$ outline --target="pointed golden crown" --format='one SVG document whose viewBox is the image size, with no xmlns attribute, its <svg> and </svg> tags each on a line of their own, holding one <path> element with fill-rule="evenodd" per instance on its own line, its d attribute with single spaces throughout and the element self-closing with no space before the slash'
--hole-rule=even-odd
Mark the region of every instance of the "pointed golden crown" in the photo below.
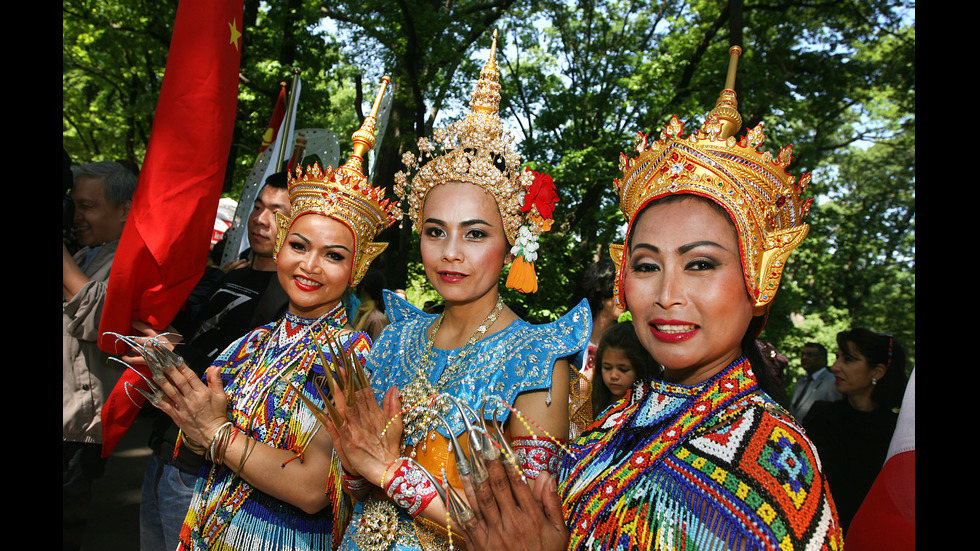
<svg viewBox="0 0 980 551">
<path fill-rule="evenodd" d="M 639 155 L 632 159 L 621 153 L 620 162 L 623 178 L 613 181 L 621 199 L 621 209 L 632 230 L 636 214 L 652 201 L 673 194 L 696 194 L 710 199 L 727 209 L 736 227 L 746 286 L 757 306 L 768 304 L 775 295 L 787 257 L 807 234 L 809 226 L 802 221 L 812 200 L 800 198 L 810 182 L 810 174 L 803 175 L 798 182 L 786 170 L 792 160 L 792 146 L 783 147 L 776 160 L 769 153 L 757 151 L 765 139 L 761 123 L 738 140 L 733 136 L 742 127 L 734 89 L 736 67 L 741 48 L 734 46 L 730 49 L 730 61 L 726 85 L 709 116 L 698 131 L 687 138 L 681 138 L 683 126 L 675 116 L 654 143 L 648 145 L 647 136 L 640 132 L 636 146 Z M 621 246 L 612 246 L 611 251 L 621 274 L 627 260 Z M 617 288 L 621 282 L 620 274 L 617 278 Z"/>
<path fill-rule="evenodd" d="M 376 118 L 385 89 L 391 79 L 385 75 L 371 112 L 365 119 L 361 127 L 352 135 L 353 153 L 345 164 L 334 171 L 330 165 L 323 172 L 317 162 L 310 166 L 305 171 L 297 164 L 294 175 L 289 175 L 288 192 L 291 204 L 290 216 L 276 212 L 278 231 L 275 250 L 277 256 L 292 223 L 303 215 L 312 213 L 331 217 L 344 223 L 351 231 L 355 239 L 355 249 L 350 284 L 355 286 L 365 274 L 371 262 L 387 247 L 387 243 L 377 243 L 371 242 L 377 234 L 401 218 L 402 214 L 395 203 L 384 198 L 384 188 L 371 186 L 363 172 L 364 155 L 374 147 Z"/>
<path fill-rule="evenodd" d="M 499 113 L 500 94 L 499 71 L 495 60 L 497 33 L 495 29 L 488 61 L 481 71 L 470 102 L 471 110 L 465 118 L 450 125 L 445 129 L 435 129 L 432 142 L 423 137 L 418 140 L 419 156 L 406 152 L 402 161 L 408 169 L 395 175 L 395 194 L 409 202 L 408 213 L 418 231 L 425 196 L 435 185 L 451 182 L 469 183 L 481 186 L 495 198 L 509 243 L 514 245 L 523 222 L 522 207 L 526 191 L 535 176 L 520 169 L 520 155 L 512 148 L 513 136 L 504 132 Z M 408 183 L 408 172 L 415 170 L 415 174 Z"/>
</svg>

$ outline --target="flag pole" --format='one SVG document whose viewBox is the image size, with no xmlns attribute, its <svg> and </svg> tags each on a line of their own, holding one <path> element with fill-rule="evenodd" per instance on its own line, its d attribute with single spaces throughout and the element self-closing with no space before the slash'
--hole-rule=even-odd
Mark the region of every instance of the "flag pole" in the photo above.
<svg viewBox="0 0 980 551">
<path fill-rule="evenodd" d="M 298 67 L 293 67 L 293 78 L 292 85 L 289 92 L 289 98 L 287 98 L 286 111 L 285 119 L 286 123 L 284 130 L 279 137 L 279 146 L 278 157 L 276 161 L 276 172 L 282 171 L 285 149 L 288 144 L 286 142 L 289 128 L 292 128 L 292 116 L 294 118 L 292 96 L 295 92 L 298 85 L 300 71 Z"/>
</svg>

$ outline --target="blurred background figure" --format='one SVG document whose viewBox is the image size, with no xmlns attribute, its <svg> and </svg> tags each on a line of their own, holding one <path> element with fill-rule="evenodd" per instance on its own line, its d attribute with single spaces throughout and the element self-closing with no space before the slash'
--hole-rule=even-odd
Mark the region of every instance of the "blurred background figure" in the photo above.
<svg viewBox="0 0 980 551">
<path fill-rule="evenodd" d="M 137 175 L 119 163 L 104 161 L 72 166 L 71 207 L 65 202 L 65 218 L 71 211 L 71 230 L 79 248 L 72 255 L 63 237 L 63 535 L 64 549 L 80 548 L 91 502 L 92 482 L 103 475 L 106 459 L 101 457 L 102 439 L 101 411 L 106 398 L 119 378 L 122 369 L 107 363 L 108 355 L 98 348 L 99 329 L 111 266 L 132 202 L 137 183 Z"/>
<path fill-rule="evenodd" d="M 383 328 L 388 325 L 389 321 L 386 315 L 382 292 L 385 286 L 385 278 L 382 272 L 378 270 L 369 270 L 357 287 L 357 294 L 360 304 L 357 308 L 353 323 L 355 330 L 366 333 L 370 336 L 372 342 L 376 341 Z"/>
<path fill-rule="evenodd" d="M 828 356 L 827 349 L 821 344 L 814 342 L 804 344 L 801 354 L 801 364 L 807 374 L 795 382 L 789 410 L 800 423 L 806 416 L 813 404 L 819 401 L 833 401 L 838 400 L 842 397 L 835 387 L 834 377 L 828 368 Z"/>
<path fill-rule="evenodd" d="M 906 383 L 904 348 L 890 335 L 861 328 L 855 328 L 837 334 L 838 354 L 831 371 L 835 378 L 836 388 L 845 398 L 834 402 L 822 401 L 813 405 L 803 423 L 806 432 L 816 446 L 834 499 L 845 535 L 851 520 L 870 489 L 884 462 L 895 428 L 898 414 L 892 410 L 900 406 Z"/>
<path fill-rule="evenodd" d="M 784 374 L 789 362 L 788 358 L 779 352 L 774 345 L 766 341 L 756 340 L 756 344 L 765 363 L 767 368 L 775 381 L 782 386 L 784 383 Z"/>
<path fill-rule="evenodd" d="M 594 360 L 600 338 L 605 331 L 618 321 L 624 310 L 615 304 L 613 293 L 616 273 L 613 261 L 608 257 L 602 259 L 585 270 L 576 288 L 571 304 L 575 304 L 583 298 L 588 300 L 593 322 L 587 353 L 576 357 L 575 365 L 587 379 L 592 380 L 592 371 L 595 366 Z"/>
<path fill-rule="evenodd" d="M 597 417 L 611 404 L 623 398 L 636 382 L 648 382 L 661 377 L 662 369 L 642 346 L 631 323 L 624 322 L 614 324 L 601 336 L 595 357 L 596 367 L 593 374 L 591 400 L 593 413 Z"/>
</svg>

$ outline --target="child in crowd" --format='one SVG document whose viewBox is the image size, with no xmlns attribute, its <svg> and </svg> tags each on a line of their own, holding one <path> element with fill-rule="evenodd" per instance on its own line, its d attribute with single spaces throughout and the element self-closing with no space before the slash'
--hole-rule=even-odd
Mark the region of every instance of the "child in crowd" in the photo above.
<svg viewBox="0 0 980 551">
<path fill-rule="evenodd" d="M 648 381 L 660 377 L 662 369 L 641 345 L 630 322 L 620 322 L 613 325 L 602 334 L 595 357 L 595 368 L 592 381 L 592 410 L 595 417 L 599 416 L 606 408 L 626 395 L 637 380 Z"/>
</svg>

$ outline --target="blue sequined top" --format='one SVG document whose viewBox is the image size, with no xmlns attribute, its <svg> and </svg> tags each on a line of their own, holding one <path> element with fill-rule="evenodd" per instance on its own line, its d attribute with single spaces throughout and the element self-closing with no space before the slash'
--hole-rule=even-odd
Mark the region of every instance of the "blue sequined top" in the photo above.
<svg viewBox="0 0 980 551">
<path fill-rule="evenodd" d="M 461 400 L 477 411 L 487 396 L 494 395 L 512 405 L 518 395 L 524 392 L 551 388 L 553 367 L 556 360 L 576 354 L 587 346 L 592 321 L 587 301 L 583 300 L 560 319 L 550 323 L 535 325 L 518 318 L 502 330 L 477 341 L 465 361 L 443 381 L 438 390 Z M 422 354 L 426 347 L 426 332 L 438 315 L 425 313 L 390 291 L 385 291 L 386 311 L 392 323 L 383 330 L 373 347 L 366 366 L 371 372 L 371 383 L 379 403 L 388 389 L 394 385 L 405 390 L 423 371 L 429 382 L 435 385 L 451 363 L 462 353 L 464 349 L 444 350 L 433 348 L 430 355 L 432 362 L 428 365 Z M 456 437 L 466 428 L 457 415 L 448 419 Z M 497 408 L 495 419 L 500 422 L 505 422 L 511 412 L 505 408 Z M 438 431 L 447 437 L 446 430 L 440 426 Z M 407 444 L 414 444 L 406 433 Z"/>
</svg>

